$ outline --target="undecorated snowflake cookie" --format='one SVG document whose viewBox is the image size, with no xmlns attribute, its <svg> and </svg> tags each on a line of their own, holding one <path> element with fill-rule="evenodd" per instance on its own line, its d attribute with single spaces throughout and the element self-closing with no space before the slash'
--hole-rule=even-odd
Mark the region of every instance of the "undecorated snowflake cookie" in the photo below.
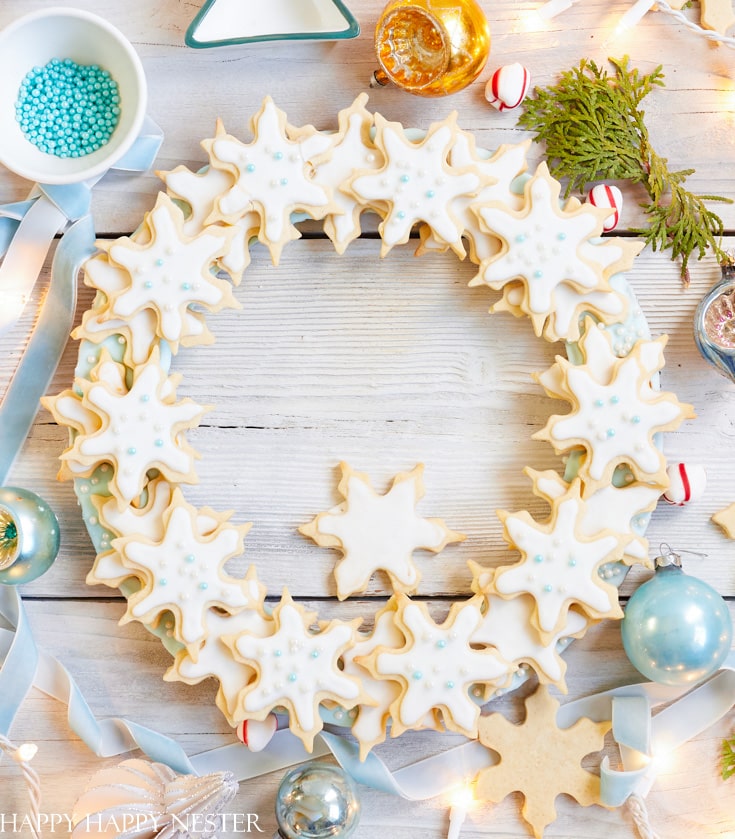
<svg viewBox="0 0 735 839">
<path fill-rule="evenodd" d="M 526 720 L 520 725 L 511 724 L 500 712 L 483 716 L 479 723 L 479 741 L 500 756 L 499 763 L 481 771 L 476 778 L 475 793 L 480 800 L 498 803 L 513 791 L 520 791 L 524 798 L 522 815 L 532 828 L 535 838 L 541 839 L 545 828 L 556 819 L 555 798 L 565 792 L 583 806 L 600 804 L 600 778 L 579 765 L 584 757 L 603 748 L 605 735 L 611 728 L 610 722 L 596 722 L 584 717 L 567 729 L 558 728 L 557 717 L 559 704 L 543 685 L 526 699 Z"/>
</svg>

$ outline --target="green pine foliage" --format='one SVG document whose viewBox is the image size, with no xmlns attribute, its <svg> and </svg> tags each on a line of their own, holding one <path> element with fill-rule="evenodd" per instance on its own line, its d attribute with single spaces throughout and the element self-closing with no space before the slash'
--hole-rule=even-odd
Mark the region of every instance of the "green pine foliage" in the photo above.
<svg viewBox="0 0 735 839">
<path fill-rule="evenodd" d="M 661 65 L 646 75 L 629 66 L 629 57 L 619 59 L 609 59 L 614 68 L 613 75 L 584 58 L 577 67 L 563 73 L 555 86 L 534 89 L 535 98 L 526 99 L 519 125 L 535 134 L 535 142 L 544 142 L 551 173 L 558 178 L 567 180 L 566 196 L 577 190 L 583 193 L 587 184 L 602 180 L 629 180 L 644 187 L 650 200 L 641 204 L 649 220 L 649 227 L 635 230 L 655 250 L 672 249 L 672 259 L 682 258 L 682 278 L 686 280 L 689 257 L 695 252 L 700 260 L 709 246 L 721 263 L 726 257 L 718 242 L 723 232 L 723 222 L 705 203 L 710 201 L 731 203 L 730 199 L 714 195 L 694 195 L 683 185 L 694 170 L 669 171 L 666 159 L 659 156 L 652 147 L 640 103 L 655 88 L 664 86 Z"/>
<path fill-rule="evenodd" d="M 735 775 L 735 733 L 732 738 L 723 740 L 722 747 L 722 777 L 724 781 Z"/>
</svg>

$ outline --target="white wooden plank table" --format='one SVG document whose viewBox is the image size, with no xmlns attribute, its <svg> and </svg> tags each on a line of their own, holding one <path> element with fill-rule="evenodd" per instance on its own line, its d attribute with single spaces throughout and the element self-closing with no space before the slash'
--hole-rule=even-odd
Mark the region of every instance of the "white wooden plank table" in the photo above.
<svg viewBox="0 0 735 839">
<path fill-rule="evenodd" d="M 559 349 L 533 339 L 528 323 L 485 313 L 493 298 L 487 290 L 465 288 L 473 269 L 448 255 L 415 260 L 411 246 L 378 260 L 379 242 L 367 235 L 338 259 L 328 241 L 316 235 L 292 244 L 274 269 L 259 246 L 237 296 L 244 310 L 210 319 L 217 343 L 177 357 L 175 368 L 185 375 L 180 393 L 216 407 L 188 440 L 201 452 L 200 483 L 186 492 L 192 503 L 236 510 L 235 521 L 254 521 L 242 563 L 253 562 L 274 597 L 284 585 L 328 616 L 370 615 L 386 589 L 375 579 L 363 600 L 338 604 L 331 575 L 335 554 L 309 544 L 295 528 L 336 502 L 337 464 L 343 459 L 372 475 L 378 488 L 418 462 L 426 463 L 425 515 L 438 515 L 470 538 L 435 558 L 421 555 L 422 595 L 431 596 L 435 618 L 469 589 L 468 559 L 489 565 L 510 559 L 495 509 L 543 511 L 521 469 L 560 467 L 549 446 L 529 438 L 560 405 L 544 398 L 529 375 L 548 366 Z M 635 29 L 615 40 L 610 33 L 628 4 L 593 0 L 577 4 L 540 31 L 525 32 L 521 17 L 535 2 L 484 2 L 493 33 L 491 61 L 479 81 L 449 99 L 422 99 L 388 88 L 371 92 L 370 107 L 406 125 L 424 128 L 453 109 L 483 148 L 524 139 L 513 113 L 499 115 L 483 100 L 483 83 L 497 66 L 521 60 L 537 84 L 546 85 L 585 56 L 598 61 L 626 53 L 643 72 L 663 64 L 667 86 L 644 102 L 655 147 L 675 169 L 693 167 L 690 189 L 735 198 L 735 51 L 714 47 L 666 15 L 650 12 Z M 73 5 L 104 15 L 133 41 L 143 60 L 149 83 L 149 112 L 166 133 L 156 168 L 205 163 L 199 141 L 210 135 L 219 116 L 230 132 L 246 139 L 248 120 L 269 93 L 295 124 L 336 127 L 336 113 L 365 89 L 374 66 L 372 34 L 382 3 L 356 0 L 349 5 L 362 25 L 360 38 L 342 43 L 284 43 L 196 52 L 183 46 L 183 34 L 200 3 L 81 0 Z M 124 609 L 114 591 L 84 584 L 94 555 L 70 485 L 55 482 L 58 458 L 67 436 L 42 410 L 11 474 L 12 483 L 36 491 L 54 507 L 62 523 L 62 551 L 51 571 L 22 590 L 37 642 L 68 666 L 98 717 L 124 716 L 174 737 L 191 754 L 233 741 L 233 734 L 213 703 L 214 685 L 186 686 L 161 681 L 170 657 L 140 624 L 116 625 Z M 709 474 L 706 495 L 685 509 L 659 506 L 648 533 L 654 553 L 660 542 L 707 553 L 686 569 L 713 585 L 735 610 L 735 548 L 708 519 L 735 498 L 735 387 L 701 360 L 693 343 L 692 320 L 697 303 L 720 274 L 712 257 L 691 264 L 692 284 L 686 291 L 667 255 L 645 250 L 628 276 L 654 334 L 670 334 L 662 385 L 696 407 L 698 418 L 665 437 L 668 458 L 703 464 Z M 735 836 L 735 782 L 719 780 L 719 744 L 735 727 L 734 713 L 677 752 L 647 798 L 652 824 L 667 839 Z M 41 750 L 33 762 L 43 778 L 45 813 L 68 814 L 90 775 L 107 762 L 94 758 L 69 730 L 62 704 L 33 691 L 13 727 L 13 740 L 37 742 Z M 618 624 L 605 621 L 567 651 L 569 700 L 638 679 L 621 648 Z M 357 839 L 439 837 L 447 835 L 447 800 L 408 803 L 362 788 L 363 815 Z M 162 185 L 153 172 L 133 178 L 111 174 L 94 189 L 93 210 L 100 238 L 132 232 Z M 544 834 L 558 839 L 623 838 L 635 835 L 628 812 L 579 807 L 564 795 L 558 799 L 559 818 Z M 527 837 L 516 794 L 498 806 L 479 805 L 470 812 L 462 837 Z M 257 814 L 266 836 L 274 831 L 273 800 L 282 772 L 242 784 L 234 809 Z M 377 749 L 392 768 L 458 743 L 457 736 L 417 733 Z M 7 759 L 0 764 L 0 814 L 25 813 L 26 799 L 18 771 Z M 0 341 L 0 394 L 10 378 L 34 318 L 30 310 L 19 327 Z M 5 0 L 0 6 L 0 27 L 30 10 L 56 5 L 42 0 Z M 70 341 L 49 392 L 70 386 L 77 350 Z M 0 202 L 22 199 L 30 186 L 2 169 Z M 626 228 L 641 224 L 640 191 L 624 187 Z M 728 228 L 724 246 L 735 247 L 735 205 L 717 206 Z M 526 689 L 496 705 L 518 718 Z M 626 598 L 647 573 L 633 570 L 621 591 Z M 92 298 L 80 287 L 78 320 Z M 541 159 L 542 149 L 532 147 L 530 165 Z"/>
</svg>

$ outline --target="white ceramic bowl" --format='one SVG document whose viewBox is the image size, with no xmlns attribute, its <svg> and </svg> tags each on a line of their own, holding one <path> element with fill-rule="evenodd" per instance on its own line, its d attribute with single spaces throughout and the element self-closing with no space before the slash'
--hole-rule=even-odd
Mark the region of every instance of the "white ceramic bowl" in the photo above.
<svg viewBox="0 0 735 839">
<path fill-rule="evenodd" d="M 29 14 L 17 20 L 0 33 L 0 162 L 13 172 L 32 181 L 50 184 L 74 183 L 101 175 L 129 149 L 141 129 L 146 112 L 147 90 L 145 77 L 140 59 L 130 43 L 118 30 L 102 18 L 82 10 L 67 8 L 53 8 Z M 119 88 L 121 113 L 115 130 L 108 143 L 97 151 L 79 158 L 61 158 L 42 152 L 24 137 L 15 115 L 15 105 L 22 80 L 33 67 L 46 65 L 53 58 L 68 58 L 81 65 L 97 64 L 111 73 Z"/>
</svg>

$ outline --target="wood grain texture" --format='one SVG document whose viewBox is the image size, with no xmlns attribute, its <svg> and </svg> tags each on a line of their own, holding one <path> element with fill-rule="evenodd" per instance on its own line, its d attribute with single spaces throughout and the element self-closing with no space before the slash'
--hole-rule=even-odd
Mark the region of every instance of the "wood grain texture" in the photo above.
<svg viewBox="0 0 735 839">
<path fill-rule="evenodd" d="M 235 571 L 254 563 L 274 598 L 285 584 L 326 616 L 370 616 L 386 593 L 385 580 L 374 578 L 364 598 L 337 604 L 331 574 L 337 554 L 309 543 L 295 528 L 337 501 L 338 464 L 343 459 L 372 475 L 376 488 L 385 488 L 394 474 L 424 462 L 427 493 L 419 509 L 426 516 L 440 516 L 469 539 L 437 556 L 417 552 L 422 590 L 437 618 L 469 590 L 468 559 L 489 565 L 511 561 L 495 511 L 527 509 L 542 519 L 548 510 L 532 493 L 522 467 L 563 468 L 548 445 L 530 440 L 551 413 L 567 409 L 544 396 L 530 375 L 550 365 L 560 348 L 534 339 L 528 323 L 486 312 L 496 294 L 466 287 L 473 270 L 450 255 L 414 258 L 413 243 L 379 260 L 379 242 L 366 235 L 341 257 L 319 236 L 291 244 L 275 269 L 259 246 L 236 297 L 243 308 L 208 319 L 217 340 L 212 347 L 179 353 L 173 368 L 184 375 L 179 394 L 215 406 L 189 438 L 202 455 L 197 467 L 200 481 L 185 492 L 191 502 L 236 510 L 234 520 L 255 522 Z M 484 149 L 524 139 L 514 113 L 498 114 L 483 99 L 483 83 L 497 66 L 521 60 L 537 85 L 547 85 L 584 56 L 603 64 L 607 56 L 627 54 L 643 72 L 663 63 L 667 86 L 644 103 L 654 145 L 674 169 L 696 168 L 687 185 L 694 191 L 735 197 L 733 51 L 711 46 L 662 13 L 652 12 L 622 39 L 611 39 L 613 23 L 630 4 L 587 0 L 549 22 L 545 31 L 526 32 L 523 16 L 539 4 L 528 0 L 482 1 L 494 33 L 491 59 L 481 80 L 447 100 L 420 99 L 388 88 L 371 92 L 369 107 L 408 126 L 426 127 L 453 109 Z M 141 55 L 149 83 L 149 113 L 166 132 L 156 169 L 206 163 L 200 140 L 211 135 L 218 116 L 231 132 L 247 140 L 249 119 L 268 93 L 297 125 L 334 128 L 337 112 L 364 90 L 375 64 L 371 36 L 383 2 L 356 0 L 349 5 L 363 27 L 359 39 L 340 43 L 274 44 L 196 52 L 183 47 L 183 35 L 200 2 L 75 0 L 74 5 L 101 14 L 124 31 Z M 170 657 L 141 625 L 117 626 L 124 607 L 116 591 L 84 584 L 94 556 L 71 486 L 54 479 L 67 436 L 42 409 L 11 474 L 11 483 L 35 489 L 54 507 L 62 523 L 62 551 L 52 570 L 23 590 L 37 643 L 68 666 L 98 716 L 124 716 L 175 737 L 190 755 L 233 741 L 233 734 L 213 703 L 213 684 L 190 687 L 161 681 Z M 685 290 L 668 255 L 645 250 L 628 276 L 654 335 L 669 334 L 662 385 L 695 406 L 698 418 L 665 437 L 667 457 L 705 465 L 709 482 L 703 499 L 681 510 L 660 503 L 648 532 L 653 554 L 662 542 L 708 554 L 686 566 L 735 603 L 733 545 L 708 519 L 734 499 L 735 387 L 702 361 L 693 343 L 692 320 L 698 301 L 721 274 L 712 257 L 691 263 L 691 286 Z M 735 783 L 718 780 L 719 743 L 735 725 L 733 713 L 678 751 L 647 799 L 652 823 L 662 838 L 681 839 L 735 835 Z M 18 716 L 11 737 L 41 745 L 35 764 L 43 779 L 45 813 L 69 813 L 88 777 L 103 765 L 70 733 L 62 704 L 33 691 Z M 637 680 L 622 650 L 617 624 L 608 622 L 592 628 L 566 652 L 570 699 Z M 405 802 L 363 789 L 364 814 L 355 839 L 443 837 L 448 829 L 447 801 Z M 132 232 L 162 185 L 152 172 L 134 178 L 111 172 L 93 191 L 93 212 L 100 238 Z M 555 839 L 626 838 L 636 835 L 628 812 L 579 807 L 561 795 L 558 819 L 544 834 Z M 481 805 L 469 813 L 462 839 L 527 837 L 516 794 L 498 806 Z M 12 377 L 49 279 L 46 270 L 19 325 L 0 339 L 0 395 Z M 424 731 L 381 746 L 378 753 L 394 768 L 461 742 L 461 738 Z M 232 809 L 258 815 L 266 836 L 276 828 L 271 810 L 280 772 L 244 783 Z M 0 815 L 25 812 L 26 803 L 17 768 L 7 759 L 0 764 Z M 0 28 L 24 12 L 58 5 L 52 0 L 5 0 L 0 6 Z M 643 192 L 624 185 L 624 228 L 641 226 Z M 71 386 L 78 348 L 69 342 L 49 393 Z M 0 202 L 24 198 L 30 185 L 4 170 L 0 172 Z M 735 205 L 717 205 L 729 233 L 722 246 L 735 249 Z M 492 705 L 518 720 L 526 688 Z M 648 573 L 634 570 L 621 588 L 625 598 Z M 91 292 L 80 285 L 77 320 L 91 302 Z M 530 166 L 542 159 L 543 148 L 531 147 Z"/>
</svg>

